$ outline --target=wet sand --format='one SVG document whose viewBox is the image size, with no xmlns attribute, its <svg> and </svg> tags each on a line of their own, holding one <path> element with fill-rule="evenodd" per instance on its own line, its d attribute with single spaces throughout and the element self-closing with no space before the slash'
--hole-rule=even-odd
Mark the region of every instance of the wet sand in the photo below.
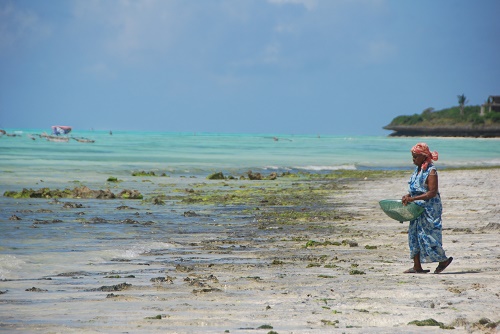
<svg viewBox="0 0 500 334">
<path fill-rule="evenodd" d="M 84 266 L 42 277 L 0 281 L 0 330 L 23 333 L 268 333 L 272 331 L 279 333 L 495 333 L 492 323 L 500 320 L 500 204 L 498 197 L 500 186 L 500 169 L 480 169 L 476 170 L 439 171 L 439 186 L 444 206 L 443 225 L 443 241 L 447 255 L 455 257 L 453 262 L 442 274 L 432 274 L 437 264 L 423 264 L 424 268 L 432 270 L 430 274 L 403 274 L 412 264 L 409 255 L 406 231 L 408 223 L 401 224 L 385 216 L 377 206 L 380 199 L 401 197 L 406 191 L 407 176 L 344 182 L 341 191 L 332 192 L 329 201 L 345 219 L 334 224 L 323 223 L 309 229 L 302 225 L 269 225 L 259 229 L 259 222 L 236 226 L 230 237 L 212 232 L 178 235 L 169 240 L 174 250 L 159 248 L 141 258 L 142 262 L 121 260 Z M 411 321 L 431 319 L 456 329 L 450 330 L 433 326 L 408 325 Z"/>
</svg>

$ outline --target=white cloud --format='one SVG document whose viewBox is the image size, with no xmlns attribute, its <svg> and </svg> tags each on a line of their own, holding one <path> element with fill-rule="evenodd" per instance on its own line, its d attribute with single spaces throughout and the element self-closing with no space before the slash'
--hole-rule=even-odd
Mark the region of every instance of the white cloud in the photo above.
<svg viewBox="0 0 500 334">
<path fill-rule="evenodd" d="M 39 41 L 47 37 L 50 33 L 50 29 L 48 25 L 41 21 L 37 15 L 32 11 L 20 9 L 11 4 L 8 4 L 0 8 L 0 52 L 10 49 L 26 43 Z"/>
<path fill-rule="evenodd" d="M 274 31 L 278 33 L 292 33 L 296 32 L 297 28 L 294 25 L 290 24 L 279 24 L 275 26 Z"/>
<path fill-rule="evenodd" d="M 84 71 L 91 74 L 96 77 L 104 79 L 112 79 L 116 78 L 116 73 L 112 70 L 110 68 L 106 63 L 100 62 L 101 63 L 96 63 L 86 67 Z"/>
<path fill-rule="evenodd" d="M 292 4 L 305 6 L 304 7 L 309 10 L 312 10 L 316 8 L 317 2 L 316 0 L 268 0 L 270 3 L 275 4 L 281 5 Z"/>
<path fill-rule="evenodd" d="M 280 54 L 280 47 L 277 43 L 273 43 L 266 46 L 263 53 L 262 60 L 264 63 L 269 64 L 277 63 L 279 62 Z"/>
<path fill-rule="evenodd" d="M 388 41 L 382 40 L 375 40 L 370 42 L 365 46 L 362 58 L 365 62 L 372 63 L 383 63 L 390 60 L 397 55 L 397 47 L 393 44 L 389 43 Z"/>
<path fill-rule="evenodd" d="M 85 0 L 77 2 L 74 11 L 79 24 L 85 27 L 96 25 L 102 28 L 103 34 L 96 37 L 101 39 L 106 51 L 118 58 L 127 61 L 136 60 L 146 53 L 154 54 L 167 51 L 172 42 L 178 35 L 182 25 L 182 12 L 178 12 L 171 2 L 154 0 L 140 1 L 119 1 Z"/>
<path fill-rule="evenodd" d="M 207 2 L 164 1 L 158 0 L 134 1 L 76 0 L 74 11 L 75 21 L 71 23 L 75 34 L 88 36 L 90 31 L 95 35 L 87 48 L 91 62 L 84 70 L 102 77 L 110 77 L 118 64 L 132 64 L 181 67 L 193 71 L 201 69 L 220 74 L 244 72 L 251 68 L 278 68 L 303 67 L 318 60 L 332 59 L 336 57 L 342 44 L 344 49 L 353 47 L 352 54 L 356 54 L 360 46 L 356 39 L 346 39 L 345 33 L 348 29 L 350 22 L 342 13 L 353 10 L 350 2 L 345 0 L 332 1 L 312 0 L 268 0 L 268 6 L 301 6 L 306 10 L 298 11 L 291 7 L 274 9 L 273 15 L 259 15 L 263 5 L 250 2 L 234 2 L 230 0 Z M 384 41 L 376 41 L 362 46 L 361 57 L 355 59 L 364 63 L 380 63 L 394 55 L 396 48 Z M 362 7 L 364 12 L 373 6 L 379 6 L 382 0 L 360 0 L 354 3 L 354 8 L 361 7 L 360 3 L 372 5 Z M 324 45 L 319 53 L 317 46 Z"/>
</svg>

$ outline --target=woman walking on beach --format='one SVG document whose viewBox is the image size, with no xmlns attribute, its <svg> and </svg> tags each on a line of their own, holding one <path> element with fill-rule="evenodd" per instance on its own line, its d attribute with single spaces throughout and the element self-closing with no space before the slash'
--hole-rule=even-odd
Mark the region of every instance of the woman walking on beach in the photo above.
<svg viewBox="0 0 500 334">
<path fill-rule="evenodd" d="M 414 262 L 414 266 L 403 273 L 426 273 L 430 271 L 422 268 L 421 263 L 440 262 L 434 272 L 436 274 L 441 273 L 452 262 L 453 258 L 446 256 L 442 244 L 442 205 L 440 195 L 438 189 L 438 177 L 436 168 L 432 163 L 433 160 L 438 160 L 438 152 L 431 152 L 426 143 L 418 143 L 411 150 L 413 158 L 413 163 L 417 166 L 409 181 L 409 193 L 401 198 L 404 205 L 413 202 L 425 209 L 423 213 L 409 224 L 408 237 L 410 252 L 410 257 Z"/>
</svg>

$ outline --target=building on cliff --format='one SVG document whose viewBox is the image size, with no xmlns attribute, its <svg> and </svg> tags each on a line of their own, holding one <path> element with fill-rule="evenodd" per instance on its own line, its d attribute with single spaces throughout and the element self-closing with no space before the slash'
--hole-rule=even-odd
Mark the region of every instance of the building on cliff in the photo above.
<svg viewBox="0 0 500 334">
<path fill-rule="evenodd" d="M 480 116 L 484 116 L 486 112 L 490 113 L 491 112 L 500 112 L 500 96 L 498 95 L 496 96 L 489 96 L 487 102 L 482 105 L 481 104 Z"/>
</svg>

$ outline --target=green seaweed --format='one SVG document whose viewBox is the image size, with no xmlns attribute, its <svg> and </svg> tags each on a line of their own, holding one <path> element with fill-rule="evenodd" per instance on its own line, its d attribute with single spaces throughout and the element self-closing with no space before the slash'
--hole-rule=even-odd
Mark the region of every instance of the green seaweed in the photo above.
<svg viewBox="0 0 500 334">
<path fill-rule="evenodd" d="M 329 246 L 331 245 L 336 246 L 340 246 L 341 244 L 340 242 L 336 241 L 325 241 L 321 242 L 312 240 L 309 240 L 304 247 L 305 248 L 315 247 L 324 246 Z"/>
<path fill-rule="evenodd" d="M 260 326 L 256 329 L 273 329 L 273 326 L 266 324 Z"/>
<path fill-rule="evenodd" d="M 117 197 L 124 199 L 143 199 L 143 195 L 137 191 L 135 190 L 122 190 L 118 195 L 117 193 Z"/>
<path fill-rule="evenodd" d="M 442 329 L 454 329 L 454 327 L 445 325 L 441 322 L 436 321 L 435 319 L 429 318 L 430 319 L 420 320 L 415 320 L 408 323 L 408 325 L 425 326 L 437 326 L 441 328 Z"/>
<path fill-rule="evenodd" d="M 50 189 L 46 187 L 36 190 L 23 188 L 23 190 L 19 192 L 13 191 L 8 191 L 4 192 L 4 197 L 21 198 L 43 198 L 47 199 L 54 198 L 78 198 L 82 199 L 86 198 L 97 199 L 112 199 L 117 197 L 125 199 L 142 199 L 142 195 L 136 190 L 122 190 L 117 196 L 109 190 L 92 190 L 85 186 L 80 187 L 76 187 L 72 190 L 66 188 L 65 190 L 55 189 Z"/>
<path fill-rule="evenodd" d="M 52 190 L 46 187 L 36 190 L 23 188 L 21 192 L 12 191 L 8 191 L 4 192 L 4 197 L 10 197 L 18 199 L 19 198 L 68 198 L 72 197 L 72 192 L 68 189 L 60 190 L 58 189 Z"/>
<path fill-rule="evenodd" d="M 490 329 L 495 329 L 500 323 L 500 321 L 495 322 L 490 320 L 490 319 L 484 317 L 480 319 L 480 320 L 473 324 L 473 327 L 480 328 L 485 329 L 483 328 Z"/>
<path fill-rule="evenodd" d="M 358 245 L 359 244 L 355 241 L 349 240 L 343 240 L 342 243 L 344 245 L 349 245 L 351 247 L 357 247 Z"/>
<path fill-rule="evenodd" d="M 107 182 L 123 182 L 116 177 L 112 176 L 111 176 L 109 178 L 108 176 Z"/>
<path fill-rule="evenodd" d="M 339 323 L 339 320 L 334 320 L 334 321 L 322 319 L 321 322 L 324 325 L 332 326 L 336 327 Z"/>
<path fill-rule="evenodd" d="M 320 223 L 313 226 L 316 228 L 332 228 L 331 222 L 334 222 L 340 220 L 350 220 L 351 216 L 347 214 L 340 214 L 336 211 L 331 209 L 323 210 L 319 209 L 315 210 L 281 210 L 277 207 L 272 210 L 261 211 L 256 214 L 256 218 L 263 224 L 294 225 L 312 223 Z M 336 245 L 335 243 L 331 243 L 331 245 Z M 310 228 L 313 228 L 312 224 Z"/>
<path fill-rule="evenodd" d="M 357 270 L 358 269 L 353 269 L 349 271 L 349 274 L 352 275 L 364 275 L 367 274 L 363 271 Z"/>
<path fill-rule="evenodd" d="M 207 176 L 207 179 L 212 180 L 222 180 L 226 179 L 223 174 L 222 172 L 217 172 Z"/>
<path fill-rule="evenodd" d="M 160 320 L 162 319 L 162 315 L 155 315 L 157 316 L 150 317 L 146 317 L 145 319 Z"/>
<path fill-rule="evenodd" d="M 318 278 L 335 278 L 335 276 L 327 275 L 320 274 L 319 276 L 318 274 Z"/>
<path fill-rule="evenodd" d="M 255 205 L 268 207 L 273 206 L 290 206 L 299 207 L 325 205 L 327 196 L 332 192 L 323 184 L 316 184 L 312 185 L 306 182 L 294 183 L 286 181 L 275 183 L 258 183 L 258 186 L 244 184 L 237 189 L 235 189 L 227 184 L 213 184 L 209 187 L 204 184 L 193 186 L 199 189 L 172 198 L 187 203 L 210 205 L 239 205 L 243 204 L 250 205 Z"/>
<path fill-rule="evenodd" d="M 158 175 L 153 171 L 146 171 L 142 170 L 144 171 L 136 171 L 132 172 L 132 176 L 137 177 L 154 177 L 158 176 L 165 177 L 169 176 L 165 173 L 160 173 L 162 174 Z"/>
</svg>

